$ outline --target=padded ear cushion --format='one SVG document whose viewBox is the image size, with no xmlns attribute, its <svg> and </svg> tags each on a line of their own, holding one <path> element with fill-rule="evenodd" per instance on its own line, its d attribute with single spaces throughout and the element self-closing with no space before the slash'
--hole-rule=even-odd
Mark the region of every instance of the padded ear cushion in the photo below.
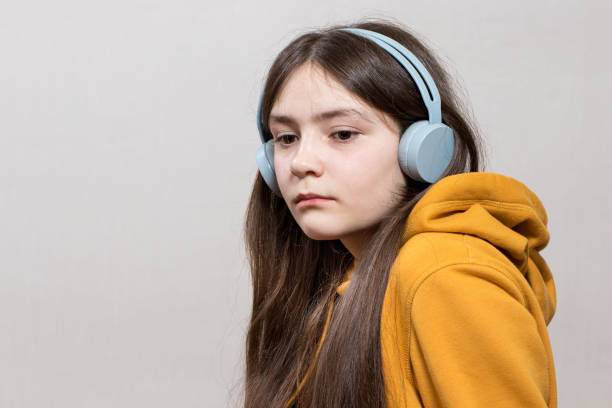
<svg viewBox="0 0 612 408">
<path fill-rule="evenodd" d="M 408 176 L 421 182 L 434 183 L 438 180 L 447 168 L 450 163 L 454 150 L 454 135 L 452 129 L 446 125 L 441 123 L 431 124 L 426 120 L 422 120 L 414 123 L 406 129 L 401 138 L 398 153 L 398 159 L 403 172 Z"/>
<path fill-rule="evenodd" d="M 259 170 L 264 180 L 268 186 L 277 196 L 282 197 L 275 174 L 274 167 L 274 146 L 273 139 L 271 139 L 259 147 L 256 153 L 256 159 Z"/>
</svg>

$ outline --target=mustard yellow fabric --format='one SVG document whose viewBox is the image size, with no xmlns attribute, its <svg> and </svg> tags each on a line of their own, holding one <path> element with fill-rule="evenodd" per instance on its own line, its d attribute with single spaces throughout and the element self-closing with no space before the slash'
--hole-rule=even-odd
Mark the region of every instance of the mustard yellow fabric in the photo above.
<svg viewBox="0 0 612 408">
<path fill-rule="evenodd" d="M 408 407 L 557 407 L 555 370 L 547 326 L 555 313 L 556 301 L 555 286 L 551 272 L 540 252 L 549 242 L 546 212 L 538 197 L 522 183 L 510 177 L 495 173 L 475 172 L 445 177 L 433 185 L 415 206 L 405 225 L 401 249 L 391 269 L 381 315 L 381 347 L 387 406 L 391 408 Z M 337 290 L 339 297 L 350 289 L 350 279 L 359 260 L 355 260 Z M 323 342 L 333 307 L 332 301 L 320 346 Z"/>
</svg>

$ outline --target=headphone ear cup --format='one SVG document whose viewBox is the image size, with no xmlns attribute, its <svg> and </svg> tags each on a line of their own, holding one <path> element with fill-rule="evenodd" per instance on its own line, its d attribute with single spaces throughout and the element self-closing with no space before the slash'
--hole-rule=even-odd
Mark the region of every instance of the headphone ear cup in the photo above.
<svg viewBox="0 0 612 408">
<path fill-rule="evenodd" d="M 274 169 L 274 146 L 273 139 L 270 139 L 259 147 L 256 153 L 256 159 L 259 170 L 265 182 L 275 195 L 282 197 L 277 181 Z"/>
<path fill-rule="evenodd" d="M 443 123 L 430 124 L 428 120 L 422 120 L 414 123 L 406 129 L 401 138 L 398 151 L 398 158 L 401 169 L 405 174 L 413 179 L 423 182 L 434 183 L 438 180 L 447 168 L 452 158 L 454 151 L 454 135 L 452 129 Z"/>
</svg>

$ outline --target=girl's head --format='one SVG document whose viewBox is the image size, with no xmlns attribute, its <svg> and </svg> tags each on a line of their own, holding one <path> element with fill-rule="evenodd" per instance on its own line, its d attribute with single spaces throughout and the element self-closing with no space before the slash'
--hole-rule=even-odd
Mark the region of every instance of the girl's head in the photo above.
<svg viewBox="0 0 612 408">
<path fill-rule="evenodd" d="M 363 244 L 364 232 L 369 230 L 394 208 L 401 199 L 400 193 L 405 187 L 406 181 L 397 160 L 400 125 L 388 114 L 377 109 L 347 89 L 315 61 L 306 61 L 290 74 L 278 92 L 269 116 L 269 128 L 274 140 L 274 166 L 278 184 L 287 207 L 304 233 L 311 239 L 320 240 L 340 239 L 343 245 L 356 256 Z M 297 203 L 298 194 L 314 193 L 329 199 L 307 206 Z"/>
<path fill-rule="evenodd" d="M 389 270 L 398 252 L 404 223 L 414 205 L 431 185 L 408 178 L 401 170 L 397 158 L 400 136 L 412 123 L 429 118 L 426 106 L 411 76 L 388 52 L 368 39 L 338 29 L 345 27 L 361 28 L 377 32 L 397 41 L 418 57 L 434 79 L 441 97 L 443 122 L 453 129 L 455 140 L 454 155 L 443 176 L 481 169 L 482 156 L 480 141 L 462 103 L 454 93 L 451 80 L 433 54 L 413 33 L 396 23 L 378 20 L 368 20 L 356 24 L 335 26 L 305 33 L 294 40 L 280 52 L 269 70 L 261 101 L 262 129 L 267 139 L 274 138 L 274 169 L 282 197 L 275 196 L 258 172 L 246 216 L 245 235 L 253 282 L 253 307 L 247 341 L 246 406 L 283 406 L 310 365 L 321 333 L 327 306 L 348 267 L 356 257 L 358 261 L 348 288 L 336 302 L 326 337 L 313 369 L 298 396 L 298 402 L 310 407 L 363 406 L 385 406 L 380 354 L 379 321 Z M 296 203 L 297 195 L 313 193 L 330 199 L 311 206 Z"/>
</svg>

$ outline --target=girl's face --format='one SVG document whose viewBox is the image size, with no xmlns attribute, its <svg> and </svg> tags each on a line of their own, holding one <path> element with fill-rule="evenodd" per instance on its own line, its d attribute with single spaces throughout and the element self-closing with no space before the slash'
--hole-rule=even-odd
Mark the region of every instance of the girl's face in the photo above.
<svg viewBox="0 0 612 408">
<path fill-rule="evenodd" d="M 294 218 L 305 234 L 312 239 L 319 240 L 339 239 L 352 254 L 358 258 L 373 229 L 397 202 L 398 197 L 392 193 L 399 191 L 406 183 L 397 158 L 400 134 L 398 126 L 389 116 L 367 105 L 331 77 L 326 77 L 324 71 L 317 66 L 307 63 L 292 73 L 283 86 L 271 110 L 269 126 L 274 138 L 274 168 L 281 193 Z M 328 199 L 297 202 L 298 195 L 311 193 Z"/>
</svg>

